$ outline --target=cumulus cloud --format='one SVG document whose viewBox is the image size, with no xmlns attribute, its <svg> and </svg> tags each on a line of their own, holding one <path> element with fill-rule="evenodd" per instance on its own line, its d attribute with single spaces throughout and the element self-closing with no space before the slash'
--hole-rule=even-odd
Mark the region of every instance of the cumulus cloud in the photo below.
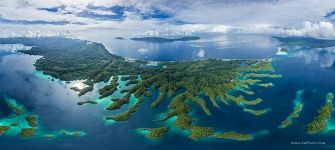
<svg viewBox="0 0 335 150">
<path fill-rule="evenodd" d="M 237 28 L 233 29 L 237 32 L 242 33 L 247 33 L 266 34 L 272 35 L 291 36 L 309 37 L 322 38 L 331 38 L 331 39 L 335 38 L 335 28 L 333 24 L 334 23 L 324 21 L 313 23 L 309 21 L 305 21 L 307 22 L 303 22 L 301 27 L 297 28 L 289 28 L 279 27 L 268 25 L 263 25 L 253 26 L 242 28 Z"/>
<path fill-rule="evenodd" d="M 0 38 L 15 37 L 41 37 L 60 36 L 65 36 L 69 37 L 71 36 L 69 31 L 65 29 L 70 28 L 72 26 L 67 26 L 63 29 L 64 27 L 59 26 L 43 25 L 25 26 L 27 25 L 3 25 L 1 26 L 0 34 Z"/>
<path fill-rule="evenodd" d="M 2 0 L 0 3 L 0 28 L 7 31 L 0 31 L 2 37 L 23 35 L 28 36 L 70 35 L 69 33 L 85 32 L 90 33 L 89 30 L 103 30 L 110 31 L 116 34 L 128 34 L 120 36 L 170 36 L 191 35 L 201 33 L 218 33 L 222 34 L 231 33 L 250 33 L 293 36 L 307 36 L 325 38 L 335 38 L 335 30 L 333 24 L 323 17 L 335 8 L 335 0 L 325 0 L 321 3 L 317 0 L 297 0 L 293 1 L 285 0 L 238 0 L 234 1 L 228 0 L 196 0 L 171 1 L 169 0 Z M 111 18 L 103 19 L 94 17 L 94 15 L 113 15 L 123 18 L 118 20 Z M 112 8 L 117 6 L 122 13 L 119 13 Z M 160 14 L 169 14 L 164 18 L 159 18 Z M 89 16 L 82 15 L 83 13 L 90 14 Z M 153 16 L 158 15 L 158 19 Z"/>
<path fill-rule="evenodd" d="M 24 18 L 34 19 L 32 13 L 41 14 L 45 15 L 36 15 L 36 19 L 44 16 L 51 15 L 55 18 L 59 17 L 65 19 L 61 16 L 70 17 L 74 20 L 81 19 L 74 16 L 77 14 L 88 11 L 98 11 L 91 8 L 100 8 L 98 7 L 109 8 L 116 6 L 135 8 L 135 14 L 128 10 L 128 13 L 139 17 L 142 14 L 152 14 L 156 10 L 160 10 L 169 14 L 174 17 L 168 21 L 179 20 L 196 24 L 224 24 L 234 26 L 240 26 L 260 24 L 286 25 L 295 24 L 299 24 L 303 21 L 309 20 L 313 21 L 321 21 L 324 15 L 334 8 L 335 4 L 335 1 L 331 0 L 325 0 L 321 3 L 317 0 L 297 0 L 293 1 L 281 0 L 267 0 L 263 1 L 259 0 L 254 1 L 246 0 L 239 0 L 235 1 L 225 0 L 196 0 L 198 1 L 191 0 L 175 1 L 171 2 L 170 0 L 2 0 L 0 3 L 0 8 L 5 10 L 0 12 L 1 16 L 3 16 L 13 9 L 18 12 L 31 10 L 31 13 L 17 13 Z M 61 11 L 57 12 L 48 12 L 44 10 L 40 10 L 40 8 L 60 8 Z M 104 11 L 99 13 L 112 13 L 112 9 L 111 12 Z M 72 16 L 67 14 L 72 14 Z"/>
<path fill-rule="evenodd" d="M 29 50 L 33 47 L 29 46 L 25 46 L 21 44 L 0 44 L 0 51 L 11 52 L 15 52 L 19 50 Z"/>
<path fill-rule="evenodd" d="M 140 48 L 136 51 L 141 54 L 145 54 L 149 52 L 150 52 L 150 50 L 146 48 Z"/>
<path fill-rule="evenodd" d="M 214 25 L 208 24 L 186 24 L 188 25 L 184 25 L 176 27 L 174 28 L 179 28 L 179 30 L 187 32 L 213 32 L 224 33 L 228 32 L 231 27 L 226 25 L 220 25 L 212 24 Z"/>
<path fill-rule="evenodd" d="M 161 24 L 160 26 L 154 27 L 156 29 L 152 30 L 148 30 L 132 34 L 135 36 L 180 36 L 184 35 L 184 36 L 196 34 L 201 33 L 228 33 L 232 27 L 225 25 L 220 25 L 200 24 L 191 24 L 179 25 Z"/>
<path fill-rule="evenodd" d="M 267 1 L 269 0 L 261 1 L 252 1 L 242 0 L 226 2 L 216 1 L 212 0 L 206 1 L 193 1 L 189 0 L 184 9 L 180 10 L 180 12 L 176 13 L 176 18 L 182 19 L 190 22 L 197 23 L 224 24 L 232 26 L 246 26 L 253 25 L 266 24 L 282 26 L 293 26 L 298 25 L 305 21 L 309 20 L 315 22 L 323 21 L 325 14 L 332 10 L 335 5 L 335 1 L 331 0 L 325 0 L 320 3 L 320 1 L 314 0 L 295 0 L 293 1 L 287 0 Z"/>
<path fill-rule="evenodd" d="M 195 54 L 198 58 L 204 58 L 205 54 L 205 53 L 204 49 L 200 49 L 196 51 Z"/>
<path fill-rule="evenodd" d="M 79 17 L 73 14 L 59 14 L 42 10 L 39 10 L 35 8 L 16 8 L 0 7 L 0 18 L 6 20 L 15 22 L 16 21 L 32 21 L 53 22 L 67 22 L 73 24 L 86 24 L 95 23 L 94 19 Z"/>
<path fill-rule="evenodd" d="M 89 12 L 90 14 L 99 15 L 110 15 L 108 16 L 113 15 L 117 15 L 117 14 L 111 11 L 97 10 L 90 10 Z"/>
<path fill-rule="evenodd" d="M 260 34 L 280 36 L 294 36 L 305 37 L 324 38 L 335 39 L 335 28 L 333 23 L 325 21 L 317 22 L 313 23 L 309 21 L 304 21 L 300 27 L 296 27 L 290 28 L 284 27 L 274 26 L 267 24 L 263 24 L 251 26 L 241 27 L 223 25 L 209 24 L 189 24 L 177 26 L 170 25 L 168 26 L 161 26 L 161 28 L 157 28 L 154 30 L 149 30 L 135 34 L 133 35 L 148 36 L 171 36 L 186 35 L 190 35 L 200 33 L 218 33 L 222 34 L 229 33 L 243 33 Z"/>
<path fill-rule="evenodd" d="M 286 30 L 286 31 L 289 35 L 298 36 L 304 36 L 319 37 L 323 37 L 327 38 L 331 37 L 335 37 L 335 30 L 334 26 L 331 22 L 327 22 L 323 21 L 318 23 L 304 22 L 303 25 L 302 29 L 298 30 L 294 29 L 290 30 Z"/>
</svg>

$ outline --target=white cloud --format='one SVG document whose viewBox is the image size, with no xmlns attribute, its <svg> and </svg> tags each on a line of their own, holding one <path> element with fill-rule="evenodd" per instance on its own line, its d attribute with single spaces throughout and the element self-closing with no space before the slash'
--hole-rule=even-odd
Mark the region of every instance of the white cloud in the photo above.
<svg viewBox="0 0 335 150">
<path fill-rule="evenodd" d="M 176 18 L 190 22 L 197 23 L 221 24 L 225 24 L 231 26 L 246 26 L 253 25 L 266 24 L 282 26 L 293 26 L 301 24 L 301 22 L 309 20 L 313 22 L 318 22 L 324 20 L 324 15 L 331 10 L 334 9 L 335 1 L 331 0 L 324 0 L 321 2 L 317 0 L 293 0 L 295 1 L 288 0 L 266 1 L 244 1 L 236 2 L 232 1 L 228 2 L 214 1 L 209 0 L 207 1 L 203 1 L 187 1 L 185 9 L 180 9 L 176 14 Z"/>
<path fill-rule="evenodd" d="M 317 37 L 334 38 L 335 36 L 335 30 L 334 25 L 330 22 L 325 22 L 323 21 L 318 23 L 304 22 L 302 29 L 298 30 L 295 29 L 291 30 L 287 30 L 288 34 L 294 36 L 306 36 Z"/>
<path fill-rule="evenodd" d="M 90 13 L 98 15 L 115 15 L 117 14 L 111 11 L 96 10 L 90 10 Z"/>
<path fill-rule="evenodd" d="M 0 51 L 11 52 L 15 52 L 19 50 L 29 50 L 33 47 L 29 46 L 25 46 L 21 44 L 0 44 Z"/>
<path fill-rule="evenodd" d="M 301 24 L 303 25 L 299 28 L 292 28 L 276 27 L 268 25 L 263 25 L 244 27 L 239 27 L 232 29 L 236 32 L 243 33 L 251 33 L 262 34 L 272 35 L 293 36 L 308 37 L 323 38 L 327 38 L 334 39 L 335 37 L 335 29 L 334 25 L 330 22 L 323 21 L 315 23 L 314 23 L 307 21 Z"/>
<path fill-rule="evenodd" d="M 0 17 L 3 19 L 9 20 L 30 21 L 36 21 L 55 22 L 63 22 L 65 21 L 71 23 L 77 23 L 86 24 L 95 23 L 95 20 L 93 19 L 88 18 L 78 17 L 72 14 L 62 14 L 62 15 L 42 10 L 38 10 L 33 8 L 14 8 L 0 7 Z"/>
<path fill-rule="evenodd" d="M 146 48 L 141 48 L 136 51 L 141 54 L 145 54 L 149 52 L 150 52 L 150 50 Z"/>
<path fill-rule="evenodd" d="M 179 30 L 187 32 L 215 32 L 224 33 L 228 32 L 231 27 L 227 26 L 227 25 L 205 24 L 188 24 L 184 25 L 176 27 L 174 28 L 179 28 Z"/>
<path fill-rule="evenodd" d="M 251 33 L 275 35 L 300 36 L 306 36 L 326 38 L 335 38 L 335 30 L 333 24 L 325 19 L 324 15 L 335 8 L 335 0 L 325 0 L 321 2 L 317 0 L 297 0 L 293 1 L 285 0 L 275 0 L 259 1 L 241 0 L 233 1 L 225 0 L 221 1 L 209 0 L 200 0 L 196 1 L 192 0 L 175 1 L 163 0 L 61 0 L 2 0 L 0 3 L 0 18 L 8 20 L 21 21 L 69 22 L 71 24 L 61 25 L 43 24 L 37 25 L 31 24 L 19 25 L 15 25 L 8 23 L 0 23 L 1 33 L 0 37 L 15 36 L 36 36 L 69 35 L 69 33 L 91 33 L 91 30 L 105 30 L 107 35 L 107 33 L 120 34 L 120 36 L 170 36 L 191 35 L 199 33 L 218 33 L 222 34 L 234 32 L 243 33 Z M 98 7 L 106 7 L 119 6 L 132 7 L 138 10 L 133 12 L 128 10 L 124 12 L 123 21 L 107 20 L 102 20 L 77 16 L 78 13 L 88 12 L 98 15 L 114 15 L 116 12 L 105 10 L 95 9 L 91 9 L 87 6 Z M 140 14 L 153 13 L 155 9 L 159 9 L 172 15 L 172 18 L 162 19 L 153 19 L 143 20 Z M 62 11 L 56 12 L 50 12 L 39 8 L 58 8 Z M 174 21 L 190 22 L 190 24 L 176 25 Z"/>
<path fill-rule="evenodd" d="M 43 25 L 35 25 L 31 26 L 23 25 L 1 25 L 0 28 L 1 28 L 0 33 L 0 38 L 15 37 L 40 37 L 59 36 L 71 36 L 69 31 L 65 29 L 67 29 L 71 28 L 72 25 L 64 26 Z"/>
<path fill-rule="evenodd" d="M 110 7 L 118 5 L 122 5 L 127 4 L 124 0 L 90 0 L 2 0 L 0 3 L 0 16 L 2 19 L 13 20 L 35 21 L 58 22 L 66 21 L 70 23 L 91 24 L 98 24 L 97 20 L 90 18 L 85 18 L 76 15 L 84 12 L 91 12 L 92 14 L 103 15 L 113 15 L 115 14 L 112 10 L 108 11 L 107 10 L 89 9 L 88 6 L 97 7 Z M 40 8 L 59 8 L 59 12 L 49 12 Z"/>
<path fill-rule="evenodd" d="M 196 51 L 196 56 L 200 58 L 203 58 L 205 56 L 205 52 L 204 49 L 198 49 L 200 50 Z"/>
<path fill-rule="evenodd" d="M 155 29 L 143 31 L 141 31 L 132 35 L 137 36 L 186 36 L 195 34 L 200 33 L 228 33 L 232 27 L 224 25 L 220 25 L 200 24 L 195 24 L 175 25 L 165 24 L 161 24 L 159 25 L 153 25 L 151 26 Z"/>
<path fill-rule="evenodd" d="M 33 16 L 29 16 L 35 13 L 39 14 L 38 8 L 48 8 L 63 7 L 61 13 L 49 13 L 49 15 L 54 14 L 61 16 L 68 15 L 68 13 L 75 14 L 88 11 L 97 11 L 95 10 L 90 10 L 87 6 L 99 7 L 126 6 L 136 8 L 138 9 L 140 13 L 150 13 L 154 12 L 153 8 L 157 8 L 173 15 L 172 20 L 179 20 L 196 24 L 223 24 L 231 26 L 240 26 L 264 24 L 280 25 L 284 26 L 291 25 L 297 25 L 304 21 L 309 20 L 314 22 L 323 20 L 324 15 L 331 10 L 334 9 L 335 1 L 331 0 L 323 0 L 321 4 L 318 0 L 297 0 L 293 1 L 283 0 L 279 0 L 254 1 L 246 0 L 230 1 L 226 0 L 222 1 L 210 0 L 200 0 L 196 1 L 192 0 L 175 1 L 171 2 L 170 0 L 124 0 L 2 0 L 0 3 L 0 9 L 6 8 L 10 8 L 14 9 L 18 12 L 25 11 L 25 9 L 31 10 L 33 13 L 17 13 L 25 19 Z M 127 12 L 126 16 L 138 19 L 138 15 L 131 12 Z M 7 12 L 5 11 L 0 11 L 1 16 Z M 68 16 L 66 17 L 74 17 L 67 20 L 74 20 L 75 16 Z M 37 20 L 40 16 L 41 15 L 36 15 Z M 113 13 L 111 12 L 102 12 L 105 13 Z M 57 18 L 54 15 L 53 18 Z"/>
</svg>

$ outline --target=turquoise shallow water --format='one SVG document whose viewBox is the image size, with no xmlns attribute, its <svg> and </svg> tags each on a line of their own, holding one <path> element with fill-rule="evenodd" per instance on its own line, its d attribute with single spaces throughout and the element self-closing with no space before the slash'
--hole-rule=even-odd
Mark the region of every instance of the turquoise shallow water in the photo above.
<svg viewBox="0 0 335 150">
<path fill-rule="evenodd" d="M 309 58 L 329 58 L 335 56 L 327 50 L 326 54 L 321 50 L 300 50 L 285 56 L 275 56 L 275 49 L 265 56 L 260 50 L 255 55 L 259 53 L 259 57 L 273 57 L 274 65 L 277 73 L 282 74 L 282 78 L 264 80 L 264 84 L 271 81 L 275 86 L 267 88 L 252 87 L 256 94 L 246 98 L 253 99 L 259 97 L 263 99 L 262 103 L 252 108 L 259 109 L 272 108 L 266 115 L 256 116 L 245 112 L 238 106 L 232 103 L 228 106 L 220 104 L 221 109 L 217 109 L 212 106 L 208 105 L 212 112 L 212 116 L 206 116 L 199 107 L 195 107 L 193 114 L 200 119 L 198 123 L 208 126 L 212 126 L 223 131 L 235 130 L 241 132 L 252 133 L 255 137 L 253 141 L 240 142 L 228 140 L 208 139 L 193 141 L 184 136 L 188 133 L 173 129 L 162 139 L 155 141 L 146 139 L 143 135 L 136 132 L 136 128 L 154 127 L 171 124 L 174 118 L 164 123 L 154 123 L 153 119 L 158 119 L 160 113 L 165 112 L 169 99 L 165 100 L 157 109 L 150 109 L 150 103 L 159 95 L 157 91 L 141 105 L 136 113 L 126 122 L 105 122 L 102 117 L 107 114 L 114 114 L 124 111 L 126 107 L 113 113 L 101 108 L 109 103 L 104 100 L 98 105 L 88 105 L 78 106 L 77 101 L 97 98 L 96 90 L 78 99 L 75 92 L 69 89 L 69 84 L 56 80 L 52 81 L 37 73 L 32 65 L 39 57 L 26 55 L 18 53 L 1 53 L 0 60 L 0 108 L 0 114 L 2 118 L 9 114 L 9 110 L 5 108 L 3 95 L 7 95 L 23 105 L 30 112 L 38 115 L 41 124 L 46 131 L 55 131 L 60 129 L 79 130 L 85 131 L 88 135 L 81 137 L 67 138 L 58 138 L 53 140 L 35 139 L 23 140 L 18 138 L 5 136 L 0 137 L 0 147 L 7 149 L 50 149 L 54 150 L 63 149 L 79 150 L 99 149 L 103 150 L 116 149 L 200 149 L 269 149 L 313 149 L 334 148 L 335 135 L 328 134 L 311 136 L 306 134 L 306 126 L 313 118 L 317 114 L 317 110 L 325 103 L 327 92 L 335 92 L 335 70 L 329 61 L 324 63 L 325 59 L 313 59 L 308 62 Z M 296 101 L 296 95 L 299 90 L 304 91 L 299 102 L 304 104 L 299 118 L 295 118 L 292 125 L 284 129 L 279 129 L 278 125 L 291 113 Z M 319 142 L 327 142 L 323 145 L 294 145 L 290 142 L 304 142 L 302 141 Z M 330 120 L 330 128 L 334 128 L 334 120 Z M 172 54 L 161 60 L 173 59 Z M 184 46 L 174 48 L 186 51 Z M 217 56 L 223 55 L 227 58 L 226 51 Z M 193 53 L 189 52 L 186 56 L 190 58 Z M 118 90 L 113 96 L 121 95 Z M 220 52 L 213 50 L 213 54 Z M 246 57 L 242 53 L 241 58 Z M 152 58 L 158 58 L 155 54 Z M 175 59 L 180 59 L 177 55 Z"/>
</svg>

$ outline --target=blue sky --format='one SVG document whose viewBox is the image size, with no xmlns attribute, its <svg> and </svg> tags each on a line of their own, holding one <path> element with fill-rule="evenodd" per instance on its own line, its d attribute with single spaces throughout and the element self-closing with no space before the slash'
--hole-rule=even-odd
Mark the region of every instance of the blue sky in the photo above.
<svg viewBox="0 0 335 150">
<path fill-rule="evenodd" d="M 335 30 L 333 24 L 335 20 L 335 0 L 324 0 L 321 2 L 318 0 L 0 0 L 0 18 L 1 36 L 37 36 L 49 34 L 55 35 L 60 34 L 69 34 L 80 31 L 97 30 L 106 30 L 113 33 L 126 34 L 126 36 L 164 36 L 187 35 L 202 33 L 231 33 L 235 32 L 295 36 L 308 36 L 326 38 L 335 38 Z"/>
</svg>

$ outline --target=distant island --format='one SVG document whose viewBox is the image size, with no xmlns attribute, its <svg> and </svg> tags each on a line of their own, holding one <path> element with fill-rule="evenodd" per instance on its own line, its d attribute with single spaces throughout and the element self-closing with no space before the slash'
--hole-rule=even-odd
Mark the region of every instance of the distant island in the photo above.
<svg viewBox="0 0 335 150">
<path fill-rule="evenodd" d="M 289 47 L 293 47 L 298 46 L 304 48 L 322 48 L 331 47 L 335 46 L 335 40 L 325 39 L 319 39 L 307 37 L 272 37 L 278 40 L 281 44 L 279 45 L 285 48 Z"/>
<path fill-rule="evenodd" d="M 115 39 L 120 40 L 124 40 L 124 38 L 122 37 L 115 37 Z"/>
<path fill-rule="evenodd" d="M 180 41 L 188 41 L 199 40 L 200 38 L 201 37 L 193 36 L 189 36 L 187 37 L 175 38 L 171 38 L 155 37 L 145 37 L 135 38 L 131 38 L 131 40 L 138 41 L 152 42 L 159 43 L 169 42 Z"/>
</svg>

